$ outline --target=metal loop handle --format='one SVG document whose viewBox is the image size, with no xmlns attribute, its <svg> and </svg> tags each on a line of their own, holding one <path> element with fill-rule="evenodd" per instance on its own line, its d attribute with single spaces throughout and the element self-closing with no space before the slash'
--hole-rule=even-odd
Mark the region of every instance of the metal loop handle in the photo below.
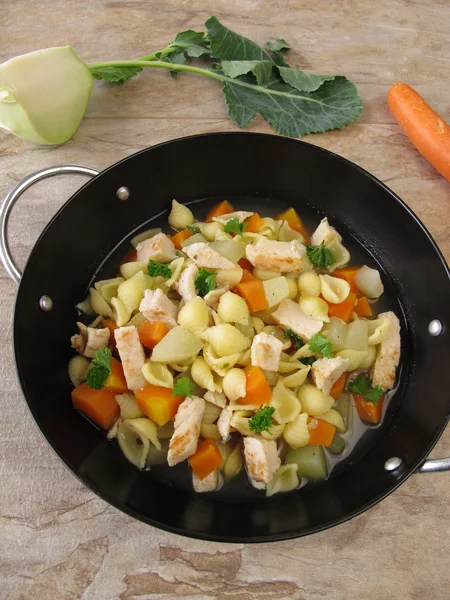
<svg viewBox="0 0 450 600">
<path fill-rule="evenodd" d="M 450 470 L 450 458 L 445 458 L 441 459 L 430 459 L 425 461 L 416 471 L 420 473 L 437 472 L 442 472 Z"/>
<path fill-rule="evenodd" d="M 15 203 L 24 192 L 35 183 L 46 178 L 58 175 L 67 174 L 73 174 L 84 175 L 90 177 L 94 177 L 98 175 L 98 171 L 87 167 L 72 165 L 62 165 L 51 167 L 37 171 L 26 177 L 21 181 L 9 192 L 0 208 L 0 258 L 6 270 L 15 283 L 19 284 L 21 277 L 21 273 L 14 261 L 10 252 L 7 235 L 7 227 L 10 213 Z"/>
</svg>

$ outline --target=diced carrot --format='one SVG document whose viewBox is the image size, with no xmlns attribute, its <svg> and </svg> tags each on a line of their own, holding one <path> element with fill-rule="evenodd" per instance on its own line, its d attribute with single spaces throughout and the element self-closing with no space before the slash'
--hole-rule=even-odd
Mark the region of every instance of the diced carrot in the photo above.
<svg viewBox="0 0 450 600">
<path fill-rule="evenodd" d="M 140 341 L 145 347 L 149 349 L 153 349 L 162 339 L 169 331 L 169 328 L 166 323 L 154 321 L 150 321 L 146 320 L 139 324 L 138 329 L 138 333 Z"/>
<path fill-rule="evenodd" d="M 237 399 L 238 403 L 245 405 L 251 404 L 260 406 L 266 403 L 270 400 L 272 393 L 269 385 L 262 370 L 256 366 L 248 365 L 250 366 L 245 367 L 244 371 L 246 375 L 246 394 L 244 397 Z"/>
<path fill-rule="evenodd" d="M 181 250 L 182 250 L 181 242 L 185 241 L 193 235 L 191 231 L 186 229 L 178 232 L 172 236 L 171 235 L 171 239 L 174 244 L 176 249 Z"/>
<path fill-rule="evenodd" d="M 314 418 L 308 417 L 308 422 L 307 420 L 310 435 L 310 439 L 309 443 L 313 445 L 330 446 L 333 440 L 334 435 L 336 430 L 335 426 L 329 423 L 322 421 L 318 418 Z"/>
<path fill-rule="evenodd" d="M 303 237 L 306 243 L 309 244 L 311 240 L 309 235 L 302 221 L 294 208 L 291 207 L 276 217 L 276 220 L 285 220 L 291 228 L 300 233 Z"/>
<path fill-rule="evenodd" d="M 358 288 L 355 283 L 355 277 L 357 273 L 361 267 L 346 267 L 333 271 L 332 275 L 335 277 L 346 280 L 350 285 L 351 292 L 358 294 L 360 293 Z"/>
<path fill-rule="evenodd" d="M 264 222 L 262 218 L 260 217 L 258 213 L 255 213 L 245 221 L 246 225 L 246 226 L 244 231 L 248 233 L 256 233 L 264 226 Z"/>
<path fill-rule="evenodd" d="M 356 314 L 361 317 L 371 317 L 372 315 L 372 310 L 369 302 L 366 296 L 363 296 L 357 300 L 357 303 L 355 309 Z"/>
<path fill-rule="evenodd" d="M 238 294 L 242 296 L 246 301 L 251 312 L 255 312 L 267 309 L 268 305 L 263 284 L 261 281 L 252 277 L 252 279 L 247 281 L 242 281 L 234 288 Z"/>
<path fill-rule="evenodd" d="M 104 388 L 116 394 L 120 394 L 128 391 L 128 387 L 126 381 L 122 365 L 119 361 L 112 357 L 111 362 L 111 373 L 105 383 Z"/>
<path fill-rule="evenodd" d="M 189 459 L 190 466 L 199 479 L 203 479 L 206 477 L 221 465 L 222 461 L 222 456 L 214 440 L 212 439 L 205 439 L 198 444 L 196 451 Z"/>
<path fill-rule="evenodd" d="M 241 268 L 246 270 L 250 273 L 252 273 L 253 269 L 254 268 L 252 264 L 249 260 L 245 258 L 241 258 L 238 262 L 238 264 Z"/>
<path fill-rule="evenodd" d="M 352 314 L 355 308 L 356 302 L 356 293 L 350 292 L 349 296 L 342 303 L 336 304 L 328 303 L 329 308 L 328 313 L 329 317 L 336 317 L 342 319 L 345 323 L 349 323 L 352 317 Z"/>
<path fill-rule="evenodd" d="M 143 413 L 160 426 L 164 425 L 170 420 L 174 418 L 177 412 L 179 406 L 185 397 L 183 396 L 172 396 L 172 389 L 171 389 L 150 384 L 140 390 L 136 390 L 134 393 L 139 407 Z"/>
<path fill-rule="evenodd" d="M 122 264 L 130 262 L 136 262 L 137 260 L 137 250 L 135 249 L 131 250 L 130 251 L 121 262 L 120 264 L 122 265 Z"/>
<path fill-rule="evenodd" d="M 206 222 L 211 222 L 214 217 L 218 217 L 222 215 L 227 214 L 234 212 L 234 209 L 230 203 L 226 200 L 225 200 L 220 203 L 211 209 L 206 219 Z"/>
<path fill-rule="evenodd" d="M 73 406 L 91 420 L 103 429 L 109 429 L 120 414 L 120 409 L 118 404 L 115 399 L 115 393 L 105 388 L 99 390 L 95 390 L 89 387 L 87 383 L 83 383 L 74 389 L 71 394 Z"/>
<path fill-rule="evenodd" d="M 366 401 L 362 395 L 353 393 L 353 396 L 360 419 L 363 421 L 374 424 L 377 424 L 381 421 L 382 411 L 385 395 L 383 394 L 375 405 L 372 401 Z"/>
<path fill-rule="evenodd" d="M 333 385 L 331 389 L 329 394 L 332 398 L 337 399 L 344 391 L 346 383 L 347 377 L 347 373 L 343 373 L 339 378 Z"/>
<path fill-rule="evenodd" d="M 242 283 L 248 281 L 253 281 L 256 279 L 253 275 L 252 272 L 244 268 L 243 271 L 240 283 Z"/>
<path fill-rule="evenodd" d="M 114 346 L 115 344 L 115 340 L 114 331 L 118 328 L 117 324 L 113 319 L 103 318 L 102 323 L 102 324 L 104 328 L 108 328 L 110 332 L 110 341 Z"/>
</svg>

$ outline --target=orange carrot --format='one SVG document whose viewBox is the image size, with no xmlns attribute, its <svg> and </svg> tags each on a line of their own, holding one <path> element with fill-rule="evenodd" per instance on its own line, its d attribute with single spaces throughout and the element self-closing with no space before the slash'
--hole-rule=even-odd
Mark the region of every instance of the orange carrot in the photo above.
<svg viewBox="0 0 450 600">
<path fill-rule="evenodd" d="M 238 403 L 245 405 L 252 404 L 260 406 L 270 400 L 272 393 L 269 385 L 262 370 L 256 366 L 249 365 L 244 369 L 246 376 L 246 395 L 242 398 L 238 398 Z"/>
<path fill-rule="evenodd" d="M 137 251 L 134 249 L 130 251 L 120 263 L 121 265 L 128 262 L 136 262 L 137 260 Z"/>
<path fill-rule="evenodd" d="M 100 390 L 95 390 L 89 387 L 87 383 L 83 383 L 74 389 L 71 394 L 73 406 L 91 420 L 103 429 L 109 429 L 120 414 L 120 409 L 118 404 L 115 399 L 115 393 L 104 388 Z"/>
<path fill-rule="evenodd" d="M 193 234 L 194 233 L 189 230 L 182 230 L 171 236 L 171 239 L 174 244 L 176 249 L 178 250 L 182 250 L 181 242 L 185 241 L 186 240 L 192 236 Z"/>
<path fill-rule="evenodd" d="M 128 391 L 128 387 L 126 381 L 122 365 L 119 361 L 112 357 L 111 362 L 111 373 L 106 381 L 103 388 L 116 394 L 124 393 Z"/>
<path fill-rule="evenodd" d="M 193 471 L 201 481 L 221 465 L 222 461 L 222 456 L 214 440 L 210 439 L 205 439 L 198 444 L 196 451 L 189 459 L 189 462 Z"/>
<path fill-rule="evenodd" d="M 172 396 L 172 389 L 156 386 L 151 384 L 134 392 L 139 407 L 143 413 L 160 426 L 164 425 L 170 420 L 174 418 L 177 412 L 179 406 L 184 399 L 184 396 Z"/>
<path fill-rule="evenodd" d="M 238 262 L 238 264 L 241 268 L 246 270 L 250 273 L 252 273 L 253 269 L 254 268 L 252 264 L 249 260 L 245 258 L 241 258 Z"/>
<path fill-rule="evenodd" d="M 305 226 L 297 213 L 294 208 L 291 207 L 276 217 L 276 220 L 285 220 L 291 228 L 300 233 L 303 237 L 306 243 L 310 245 L 310 237 L 306 230 Z"/>
<path fill-rule="evenodd" d="M 360 293 L 358 287 L 356 286 L 355 279 L 356 274 L 360 269 L 362 267 L 346 267 L 333 271 L 332 275 L 335 277 L 346 280 L 350 285 L 351 292 L 356 293 L 356 294 Z"/>
<path fill-rule="evenodd" d="M 317 418 L 312 418 L 308 417 L 308 426 L 310 435 L 310 439 L 309 443 L 312 445 L 330 446 L 333 440 L 334 434 L 335 436 L 336 427 L 333 425 L 324 421 L 322 421 Z"/>
<path fill-rule="evenodd" d="M 343 373 L 339 378 L 333 385 L 330 391 L 330 396 L 335 399 L 337 399 L 344 391 L 346 383 L 347 375 L 347 373 Z"/>
<path fill-rule="evenodd" d="M 234 212 L 234 209 L 230 203 L 226 200 L 225 200 L 220 203 L 211 209 L 206 219 L 206 222 L 211 222 L 214 217 L 218 217 L 222 215 L 227 214 Z"/>
<path fill-rule="evenodd" d="M 104 328 L 108 328 L 110 333 L 110 343 L 112 347 L 115 347 L 116 345 L 115 339 L 114 332 L 118 327 L 116 323 L 113 319 L 103 318 L 102 323 L 102 324 Z"/>
<path fill-rule="evenodd" d="M 138 328 L 138 332 L 139 338 L 141 342 L 145 347 L 149 349 L 153 349 L 162 339 L 169 331 L 169 327 L 163 322 L 151 321 L 146 320 L 139 324 Z"/>
<path fill-rule="evenodd" d="M 248 233 L 256 233 L 264 226 L 264 222 L 262 218 L 260 217 L 258 213 L 255 213 L 245 221 L 246 225 L 244 232 Z"/>
<path fill-rule="evenodd" d="M 238 294 L 242 296 L 246 301 L 251 312 L 255 312 L 267 309 L 268 305 L 264 289 L 263 282 L 252 277 L 252 279 L 247 281 L 242 281 L 234 288 Z"/>
<path fill-rule="evenodd" d="M 381 420 L 382 413 L 382 409 L 385 396 L 384 394 L 381 396 L 376 404 L 370 401 L 366 401 L 362 395 L 353 393 L 353 396 L 360 419 L 363 421 L 374 424 L 378 424 Z"/>
<path fill-rule="evenodd" d="M 353 311 L 354 311 L 356 302 L 356 293 L 350 292 L 348 297 L 342 303 L 336 304 L 328 303 L 329 308 L 328 313 L 329 317 L 336 317 L 342 319 L 345 323 L 349 323 L 351 319 Z"/>
<path fill-rule="evenodd" d="M 389 90 L 387 96 L 387 103 L 393 115 L 406 135 L 419 152 L 428 160 L 443 177 L 450 181 L 450 125 L 443 120 L 425 101 L 415 90 L 405 83 L 396 83 Z"/>
<path fill-rule="evenodd" d="M 372 310 L 369 302 L 368 301 L 367 297 L 363 296 L 357 300 L 357 303 L 355 309 L 356 314 L 361 317 L 371 317 L 372 315 Z"/>
</svg>

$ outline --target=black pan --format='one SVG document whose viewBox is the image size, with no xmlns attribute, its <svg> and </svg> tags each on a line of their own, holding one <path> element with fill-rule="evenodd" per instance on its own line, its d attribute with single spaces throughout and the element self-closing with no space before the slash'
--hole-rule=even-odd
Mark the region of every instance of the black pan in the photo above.
<svg viewBox="0 0 450 600">
<path fill-rule="evenodd" d="M 46 439 L 72 472 L 104 500 L 138 519 L 171 532 L 211 540 L 235 542 L 273 541 L 306 535 L 347 520 L 377 503 L 418 470 L 442 470 L 450 468 L 450 460 L 423 462 L 445 428 L 450 414 L 450 374 L 449 363 L 450 283 L 448 267 L 432 238 L 412 211 L 386 186 L 358 166 L 332 153 L 306 143 L 276 136 L 242 133 L 199 135 L 158 145 L 123 160 L 92 179 L 69 200 L 51 221 L 34 247 L 20 282 L 14 316 L 14 344 L 18 375 L 31 412 Z M 89 285 L 98 274 L 112 276 L 131 236 L 147 227 L 154 216 L 166 219 L 172 198 L 184 203 L 196 203 L 197 214 L 204 214 L 211 204 L 226 197 L 238 208 L 257 208 L 261 214 L 273 214 L 293 204 L 311 226 L 326 214 L 352 251 L 381 267 L 386 290 L 386 306 L 400 315 L 402 331 L 402 362 L 398 390 L 390 402 L 381 427 L 369 429 L 349 456 L 324 483 L 267 499 L 258 495 L 201 496 L 155 472 L 140 472 L 127 462 L 116 445 L 71 407 L 67 365 L 72 353 L 69 342 L 77 315 L 74 305 L 85 297 Z M 21 191 L 38 178 L 65 169 L 52 169 L 19 185 L 2 206 L 2 259 L 10 274 L 18 276 L 7 250 L 5 234 L 9 209 Z"/>
</svg>

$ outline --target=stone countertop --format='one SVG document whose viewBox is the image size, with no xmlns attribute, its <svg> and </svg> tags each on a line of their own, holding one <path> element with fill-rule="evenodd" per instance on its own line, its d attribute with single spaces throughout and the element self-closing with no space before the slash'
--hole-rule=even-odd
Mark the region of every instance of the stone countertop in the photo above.
<svg viewBox="0 0 450 600">
<path fill-rule="evenodd" d="M 450 474 L 415 475 L 381 503 L 350 522 L 307 538 L 274 544 L 229 545 L 190 540 L 154 529 L 130 518 L 96 497 L 65 468 L 41 436 L 24 402 L 16 377 L 12 347 L 12 319 L 16 287 L 0 268 L 0 367 L 1 371 L 0 424 L 0 598 L 50 600 L 170 599 L 180 597 L 198 600 L 230 598 L 234 600 L 270 599 L 341 600 L 346 599 L 447 600 L 450 592 L 448 557 L 450 553 Z M 163 2 L 136 0 L 55 0 L 51 3 L 16 0 L 2 6 L 0 60 L 43 47 L 71 44 L 83 60 L 132 58 L 165 46 L 179 30 L 200 28 L 211 13 L 227 25 L 260 43 L 282 36 L 291 43 L 290 64 L 319 72 L 345 74 L 357 85 L 365 106 L 359 119 L 343 130 L 305 138 L 359 163 L 392 188 L 421 218 L 448 259 L 450 255 L 450 187 L 411 146 L 388 111 L 384 96 L 392 83 L 403 80 L 415 86 L 448 121 L 450 117 L 448 89 L 450 5 L 446 0 L 350 0 L 330 2 L 326 0 L 167 0 Z M 73 140 L 61 147 L 39 147 L 0 133 L 1 197 L 26 174 L 54 164 L 75 163 L 101 169 L 139 150 L 162 141 L 196 133 L 237 130 L 229 118 L 217 83 L 185 75 L 175 82 L 163 72 L 144 73 L 120 88 L 97 83 L 85 120 Z M 23 266 L 35 240 L 53 214 L 84 181 L 76 176 L 44 182 L 22 197 L 10 220 L 11 244 L 19 264 Z M 450 454 L 450 432 L 448 428 L 431 455 L 438 458 Z M 259 117 L 247 128 L 251 131 L 271 131 Z"/>
</svg>

